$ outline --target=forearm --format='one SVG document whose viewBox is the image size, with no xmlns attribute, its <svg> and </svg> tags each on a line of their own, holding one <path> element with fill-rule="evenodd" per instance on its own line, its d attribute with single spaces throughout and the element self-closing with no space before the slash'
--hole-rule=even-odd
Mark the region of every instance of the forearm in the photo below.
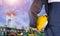
<svg viewBox="0 0 60 36">
<path fill-rule="evenodd" d="M 34 0 L 34 2 L 32 4 L 30 9 L 31 13 L 36 14 L 37 14 L 41 11 L 42 7 L 43 4 L 41 0 Z"/>
<path fill-rule="evenodd" d="M 30 18 L 30 27 L 36 27 L 37 15 L 41 10 L 42 8 L 42 4 L 41 0 L 34 0 L 34 1 L 31 6 L 29 14 Z"/>
</svg>

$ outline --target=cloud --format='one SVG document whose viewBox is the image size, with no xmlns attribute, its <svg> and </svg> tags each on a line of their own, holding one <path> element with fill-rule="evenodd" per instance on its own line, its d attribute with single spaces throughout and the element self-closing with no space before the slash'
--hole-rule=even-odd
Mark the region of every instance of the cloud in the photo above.
<svg viewBox="0 0 60 36">
<path fill-rule="evenodd" d="M 17 23 L 18 21 L 20 25 L 24 25 L 24 27 L 26 23 L 27 27 L 29 23 L 29 19 L 26 17 L 19 17 L 21 16 L 17 17 L 17 15 L 15 20 Z"/>
<path fill-rule="evenodd" d="M 0 22 L 0 26 L 5 26 L 5 24 Z"/>
<path fill-rule="evenodd" d="M 2 5 L 2 0 L 0 0 L 0 5 Z"/>
</svg>

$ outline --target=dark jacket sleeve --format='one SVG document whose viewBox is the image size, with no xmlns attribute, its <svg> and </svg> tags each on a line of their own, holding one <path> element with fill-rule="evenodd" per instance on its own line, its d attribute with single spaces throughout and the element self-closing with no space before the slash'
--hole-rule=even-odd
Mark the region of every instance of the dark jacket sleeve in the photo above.
<svg viewBox="0 0 60 36">
<path fill-rule="evenodd" d="M 37 14 L 41 11 L 42 5 L 42 1 L 40 0 L 34 0 L 33 4 L 32 4 L 30 9 L 32 13 Z"/>
<path fill-rule="evenodd" d="M 42 8 L 42 4 L 41 0 L 34 0 L 34 1 L 31 6 L 29 14 L 30 20 L 30 27 L 36 28 L 36 27 L 37 15 L 41 10 Z"/>
</svg>

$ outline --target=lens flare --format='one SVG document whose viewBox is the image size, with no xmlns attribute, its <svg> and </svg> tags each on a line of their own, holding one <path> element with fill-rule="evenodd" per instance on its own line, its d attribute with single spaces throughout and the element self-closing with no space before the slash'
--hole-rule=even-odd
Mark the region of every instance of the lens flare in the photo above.
<svg viewBox="0 0 60 36">
<path fill-rule="evenodd" d="M 5 0 L 5 3 L 10 5 L 14 5 L 18 3 L 20 1 L 18 0 Z"/>
</svg>

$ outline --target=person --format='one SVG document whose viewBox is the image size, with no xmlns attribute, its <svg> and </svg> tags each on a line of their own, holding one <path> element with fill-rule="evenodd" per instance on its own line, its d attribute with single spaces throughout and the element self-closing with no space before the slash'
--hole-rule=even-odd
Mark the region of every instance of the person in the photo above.
<svg viewBox="0 0 60 36">
<path fill-rule="evenodd" d="M 33 23 L 32 25 L 35 24 L 36 21 L 37 20 L 33 17 L 36 17 L 36 15 L 39 11 L 40 12 L 42 5 L 43 5 L 42 2 L 43 1 L 44 1 L 46 6 L 45 5 L 46 10 L 48 13 L 47 12 L 48 16 L 48 24 L 46 28 L 45 27 L 44 35 L 47 36 L 60 36 L 60 0 L 44 0 L 40 1 L 42 0 L 34 0 L 34 1 L 31 7 L 31 11 L 30 9 L 32 15 L 30 16 L 33 16 L 31 19 L 31 22 L 33 21 Z M 33 14 L 34 14 L 35 15 L 33 15 Z M 33 19 L 35 20 L 33 20 L 32 19 Z M 35 21 L 35 22 L 34 22 L 34 21 Z"/>
<path fill-rule="evenodd" d="M 30 27 L 36 28 L 36 24 L 37 18 L 37 14 L 40 13 L 42 7 L 42 3 L 41 0 L 34 0 L 34 1 L 31 6 L 29 13 L 30 21 L 30 25 L 29 23 Z"/>
<path fill-rule="evenodd" d="M 47 27 L 45 31 L 45 34 L 48 34 L 45 36 L 60 36 L 60 27 L 59 29 L 60 25 L 60 15 L 59 17 L 60 13 L 60 0 L 48 0 L 48 23 Z"/>
</svg>

